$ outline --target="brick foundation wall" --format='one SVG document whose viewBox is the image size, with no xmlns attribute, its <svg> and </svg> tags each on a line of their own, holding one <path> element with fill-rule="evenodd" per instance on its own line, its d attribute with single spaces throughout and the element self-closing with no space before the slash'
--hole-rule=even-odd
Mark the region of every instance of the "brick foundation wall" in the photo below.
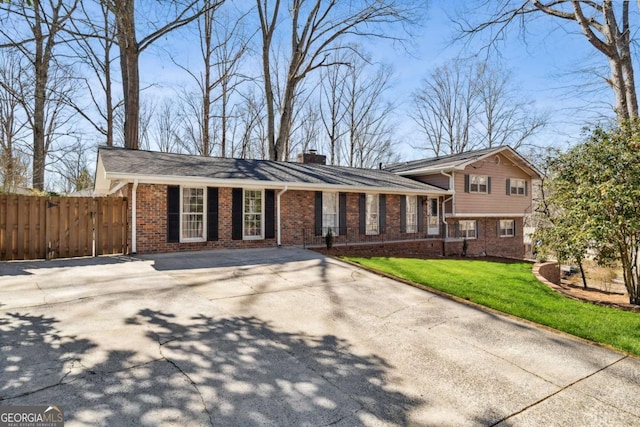
<svg viewBox="0 0 640 427">
<path fill-rule="evenodd" d="M 441 257 L 443 249 L 443 240 L 432 239 L 434 240 L 427 240 L 400 242 L 389 242 L 382 244 L 361 244 L 355 245 L 335 246 L 329 250 L 320 247 L 312 249 L 318 252 L 334 256 L 374 257 L 393 257 L 416 258 L 428 258 Z"/>
<path fill-rule="evenodd" d="M 465 218 L 465 220 L 476 220 L 479 232 L 477 239 L 467 239 L 468 246 L 467 251 L 467 256 L 489 256 L 524 259 L 523 224 L 523 218 Z M 448 219 L 449 229 L 449 239 L 445 241 L 445 247 L 444 251 L 446 256 L 460 256 L 463 252 L 463 239 L 455 238 L 455 219 Z M 499 219 L 515 219 L 516 235 L 512 237 L 502 237 L 498 235 L 498 223 Z"/>
</svg>

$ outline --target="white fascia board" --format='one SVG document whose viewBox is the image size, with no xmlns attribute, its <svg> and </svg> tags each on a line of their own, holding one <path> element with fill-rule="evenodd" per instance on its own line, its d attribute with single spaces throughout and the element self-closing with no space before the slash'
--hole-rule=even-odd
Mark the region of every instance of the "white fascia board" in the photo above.
<svg viewBox="0 0 640 427">
<path fill-rule="evenodd" d="M 94 189 L 94 193 L 103 195 L 108 194 L 111 186 L 111 180 L 107 176 L 101 157 L 98 155 L 97 163 L 96 167 Z"/>
<path fill-rule="evenodd" d="M 490 218 L 511 218 L 515 217 L 517 218 L 524 217 L 528 214 L 522 213 L 454 213 L 456 214 L 447 213 L 444 218 L 483 218 L 481 217 Z"/>
<path fill-rule="evenodd" d="M 414 169 L 400 172 L 397 172 L 398 175 L 403 176 L 411 176 L 433 174 L 439 174 L 442 172 L 448 173 L 457 170 L 462 170 L 465 168 L 461 168 L 457 167 L 448 167 L 444 168 L 438 167 L 431 167 Z"/>
<path fill-rule="evenodd" d="M 206 186 L 225 187 L 232 188 L 237 187 L 254 189 L 275 188 L 283 188 L 287 187 L 289 191 L 293 190 L 312 191 L 334 191 L 391 194 L 397 194 L 404 195 L 408 194 L 423 195 L 448 195 L 453 193 L 451 191 L 434 188 L 419 189 L 388 187 L 379 187 L 321 184 L 313 183 L 295 183 L 272 181 L 260 181 L 241 179 L 216 179 L 201 177 L 163 176 L 148 176 L 133 174 L 107 173 L 105 177 L 109 180 L 116 180 L 132 182 L 136 180 L 141 184 L 173 185 L 192 186 Z"/>
</svg>

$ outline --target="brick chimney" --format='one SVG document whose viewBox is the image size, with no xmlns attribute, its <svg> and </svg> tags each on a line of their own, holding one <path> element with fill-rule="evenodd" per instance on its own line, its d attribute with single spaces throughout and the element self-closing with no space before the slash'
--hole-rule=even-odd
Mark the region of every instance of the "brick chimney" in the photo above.
<svg viewBox="0 0 640 427">
<path fill-rule="evenodd" d="M 326 156 L 317 154 L 316 149 L 311 149 L 307 151 L 309 152 L 305 152 L 298 154 L 297 159 L 297 163 L 313 164 L 317 164 L 326 165 Z"/>
</svg>

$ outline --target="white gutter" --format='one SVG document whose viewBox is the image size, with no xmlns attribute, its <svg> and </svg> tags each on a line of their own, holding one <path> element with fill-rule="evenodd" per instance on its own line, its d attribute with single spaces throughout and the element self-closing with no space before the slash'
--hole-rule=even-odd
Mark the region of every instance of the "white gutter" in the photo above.
<svg viewBox="0 0 640 427">
<path fill-rule="evenodd" d="M 136 240 L 137 232 L 137 192 L 138 180 L 136 179 L 133 184 L 132 193 L 131 199 L 132 199 L 132 252 L 134 255 L 137 251 L 137 238 Z"/>
<path fill-rule="evenodd" d="M 436 187 L 425 184 L 424 185 L 431 188 L 423 188 L 419 189 L 391 187 L 374 187 L 363 185 L 340 185 L 317 183 L 296 183 L 277 181 L 259 181 L 248 179 L 215 179 L 203 177 L 190 177 L 159 175 L 155 176 L 147 176 L 138 174 L 106 173 L 106 179 L 111 180 L 123 180 L 131 182 L 137 181 L 144 184 L 175 185 L 211 186 L 220 187 L 236 187 L 262 189 L 263 188 L 283 188 L 286 186 L 289 190 L 316 191 L 320 190 L 338 192 L 369 192 L 404 195 L 409 194 L 422 195 L 426 193 L 444 195 L 450 195 L 450 191 L 440 189 Z"/>
<path fill-rule="evenodd" d="M 449 235 L 448 224 L 445 215 L 446 215 L 445 208 L 447 202 L 451 200 L 452 206 L 452 214 L 455 214 L 455 183 L 454 174 L 453 170 L 450 174 L 445 173 L 444 170 L 440 170 L 440 174 L 441 174 L 449 178 L 449 191 L 452 191 L 453 193 L 448 199 L 443 200 L 442 211 L 442 221 L 445 225 L 445 240 Z"/>
<path fill-rule="evenodd" d="M 284 193 L 288 191 L 288 188 L 286 184 L 283 189 L 279 192 L 277 194 L 277 246 L 280 247 L 281 245 L 281 205 L 280 200 L 281 202 L 281 197 Z"/>
</svg>

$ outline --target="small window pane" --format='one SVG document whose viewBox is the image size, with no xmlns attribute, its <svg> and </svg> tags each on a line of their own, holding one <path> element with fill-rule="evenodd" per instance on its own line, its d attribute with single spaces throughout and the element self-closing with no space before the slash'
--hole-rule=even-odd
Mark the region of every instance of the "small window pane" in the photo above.
<svg viewBox="0 0 640 427">
<path fill-rule="evenodd" d="M 189 240 L 197 240 L 204 239 L 204 189 L 200 188 L 182 188 L 182 206 L 181 225 L 182 239 Z"/>
<path fill-rule="evenodd" d="M 370 235 L 374 235 L 379 233 L 379 199 L 377 194 L 366 194 L 366 234 Z"/>
<path fill-rule="evenodd" d="M 525 196 L 526 181 L 523 179 L 510 178 L 510 194 L 513 195 L 520 195 Z"/>
<path fill-rule="evenodd" d="M 417 222 L 418 224 L 417 217 L 417 196 L 406 196 L 406 216 L 405 220 L 406 224 L 406 233 L 415 233 L 418 231 Z"/>
<path fill-rule="evenodd" d="M 262 238 L 262 190 L 244 190 L 244 236 L 250 238 Z"/>
<path fill-rule="evenodd" d="M 470 184 L 469 191 L 472 192 L 483 193 L 487 193 L 487 176 L 479 175 L 470 175 Z"/>
<path fill-rule="evenodd" d="M 515 235 L 515 221 L 513 220 L 500 220 L 500 236 L 505 237 L 511 237 Z"/>
<path fill-rule="evenodd" d="M 465 220 L 459 222 L 459 227 L 460 237 L 467 238 L 477 238 L 476 231 L 476 220 Z"/>
<path fill-rule="evenodd" d="M 322 232 L 325 236 L 330 228 L 333 235 L 338 235 L 339 231 L 339 220 L 338 209 L 339 211 L 338 193 L 328 192 L 323 192 L 322 197 L 322 215 L 323 213 L 322 224 L 323 229 Z"/>
</svg>

